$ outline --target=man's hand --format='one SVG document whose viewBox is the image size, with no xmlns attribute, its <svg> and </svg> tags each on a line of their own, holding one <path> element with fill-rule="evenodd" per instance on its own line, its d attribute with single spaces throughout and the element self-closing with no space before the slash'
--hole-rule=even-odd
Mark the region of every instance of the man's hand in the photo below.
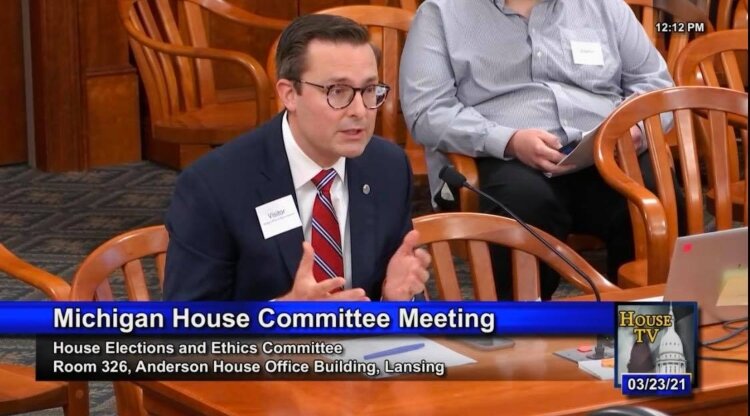
<svg viewBox="0 0 750 416">
<path fill-rule="evenodd" d="M 366 295 L 364 290 L 359 288 L 344 290 L 334 293 L 330 293 L 331 291 L 344 286 L 345 280 L 342 276 L 318 282 L 315 279 L 313 274 L 314 252 L 311 244 L 307 242 L 303 242 L 303 255 L 296 273 L 293 286 L 290 292 L 276 300 L 317 300 L 368 301 L 369 299 Z"/>
<path fill-rule="evenodd" d="M 432 259 L 425 249 L 415 248 L 419 240 L 419 234 L 417 230 L 412 230 L 405 236 L 401 245 L 391 258 L 387 267 L 386 276 L 382 289 L 383 299 L 394 301 L 407 301 L 425 290 L 425 284 L 429 277 L 429 273 L 427 269 Z"/>
<path fill-rule="evenodd" d="M 643 138 L 641 130 L 638 125 L 635 125 L 630 128 L 630 132 L 636 153 L 639 153 L 642 148 L 644 144 Z"/>
<path fill-rule="evenodd" d="M 566 156 L 559 151 L 561 144 L 558 137 L 540 129 L 522 129 L 515 132 L 507 144 L 505 152 L 506 156 L 514 157 L 530 167 L 546 172 L 555 173 L 561 173 L 574 167 L 572 166 L 557 166 L 556 164 Z"/>
</svg>

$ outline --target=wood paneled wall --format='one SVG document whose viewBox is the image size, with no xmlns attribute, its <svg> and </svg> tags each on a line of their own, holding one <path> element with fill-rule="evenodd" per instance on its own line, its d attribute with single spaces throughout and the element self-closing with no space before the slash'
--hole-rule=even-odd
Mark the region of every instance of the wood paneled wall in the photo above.
<svg viewBox="0 0 750 416">
<path fill-rule="evenodd" d="M 5 0 L 0 8 L 0 126 L 0 165 L 14 163 L 26 162 L 27 157 L 27 143 L 23 54 L 22 13 L 21 0 Z"/>
<path fill-rule="evenodd" d="M 119 21 L 115 2 L 110 0 L 30 0 L 30 17 L 36 162 L 40 169 L 51 171 L 81 170 L 97 166 L 140 160 L 138 88 L 136 70 L 129 63 L 127 37 Z"/>
</svg>

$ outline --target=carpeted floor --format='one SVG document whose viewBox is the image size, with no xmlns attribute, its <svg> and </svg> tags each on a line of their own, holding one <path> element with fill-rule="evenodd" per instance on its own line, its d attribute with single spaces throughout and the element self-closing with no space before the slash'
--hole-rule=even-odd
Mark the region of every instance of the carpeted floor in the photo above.
<svg viewBox="0 0 750 416">
<path fill-rule="evenodd" d="M 134 228 L 161 223 L 177 176 L 177 172 L 146 162 L 73 173 L 55 174 L 46 173 L 24 166 L 0 167 L 0 242 L 23 259 L 70 281 L 78 264 L 97 246 L 117 234 Z M 35 361 L 33 339 L 0 337 L 0 362 L 11 362 L 30 365 Z M 110 382 L 95 382 L 90 385 L 91 415 L 115 415 L 115 405 Z M 45 295 L 29 286 L 11 279 L 0 272 L 0 300 L 42 300 Z M 415 190 L 414 215 L 430 213 L 429 194 L 426 185 L 416 185 Z M 461 276 L 466 295 L 470 297 L 466 267 L 460 263 L 456 269 Z M 603 252 L 586 253 L 587 259 L 598 267 L 603 263 Z M 565 284 L 558 289 L 556 297 L 574 295 L 577 290 Z M 32 413 L 37 416 L 62 415 L 61 410 Z M 122 290 L 115 284 L 113 288 L 116 294 Z M 435 296 L 434 286 L 429 291 Z"/>
</svg>

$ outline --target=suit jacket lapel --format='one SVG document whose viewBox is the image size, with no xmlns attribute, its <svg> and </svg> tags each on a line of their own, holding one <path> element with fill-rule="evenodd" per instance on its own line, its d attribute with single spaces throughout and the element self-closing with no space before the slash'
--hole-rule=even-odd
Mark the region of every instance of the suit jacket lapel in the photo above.
<svg viewBox="0 0 750 416">
<path fill-rule="evenodd" d="M 357 159 L 347 159 L 346 170 L 349 198 L 349 208 L 348 212 L 351 242 L 352 287 L 370 287 L 366 283 L 372 276 L 374 265 L 375 247 L 375 199 L 372 193 L 377 190 L 370 189 L 372 183 L 368 178 L 367 174 Z"/>
<path fill-rule="evenodd" d="M 282 113 L 266 126 L 269 130 L 264 139 L 265 149 L 260 172 L 266 177 L 267 181 L 259 185 L 257 189 L 261 204 L 273 201 L 291 194 L 298 208 L 298 204 L 288 160 L 283 142 L 281 127 Z M 288 272 L 287 278 L 291 281 L 294 277 L 302 255 L 302 242 L 305 240 L 301 226 L 270 238 L 275 243 Z"/>
</svg>

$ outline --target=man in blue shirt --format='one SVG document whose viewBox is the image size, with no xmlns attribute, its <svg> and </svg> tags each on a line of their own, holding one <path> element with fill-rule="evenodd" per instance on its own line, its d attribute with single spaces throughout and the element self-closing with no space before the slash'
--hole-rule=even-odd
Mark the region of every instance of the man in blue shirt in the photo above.
<svg viewBox="0 0 750 416">
<path fill-rule="evenodd" d="M 418 11 L 409 33 L 401 62 L 401 99 L 407 124 L 416 140 L 426 147 L 431 190 L 439 204 L 445 201 L 437 172 L 448 162 L 441 152 L 460 153 L 477 158 L 480 186 L 528 222 L 564 240 L 571 231 L 599 235 L 608 245 L 608 277 L 614 281 L 619 266 L 633 257 L 632 233 L 625 200 L 605 184 L 593 166 L 571 173 L 570 167 L 556 165 L 565 155 L 559 150 L 567 144 L 580 140 L 584 133 L 597 127 L 623 100 L 635 94 L 672 86 L 665 62 L 651 43 L 627 4 L 621 0 L 475 0 L 469 1 L 427 0 Z M 495 249 L 493 255 L 498 294 L 502 298 L 511 298 L 511 280 L 498 277 L 509 276 L 505 251 Z M 546 269 L 542 274 L 542 298 L 549 299 L 558 285 L 559 276 Z M 639 127 L 633 126 L 631 132 L 637 148 L 645 151 Z M 496 210 L 494 206 L 481 201 L 482 211 Z M 544 172 L 560 175 L 548 179 Z"/>
</svg>

